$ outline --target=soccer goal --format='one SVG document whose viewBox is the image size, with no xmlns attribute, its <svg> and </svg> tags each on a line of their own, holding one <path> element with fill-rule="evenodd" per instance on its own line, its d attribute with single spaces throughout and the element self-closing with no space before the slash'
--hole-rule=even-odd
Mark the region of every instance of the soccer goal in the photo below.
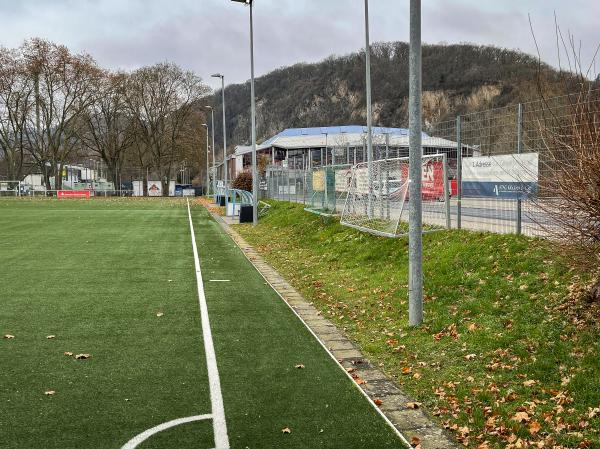
<svg viewBox="0 0 600 449">
<path fill-rule="evenodd" d="M 306 211 L 320 215 L 332 216 L 333 215 L 338 215 L 342 212 L 345 200 L 348 194 L 352 170 L 352 165 L 332 165 L 334 166 L 319 167 L 309 171 L 309 175 L 307 181 L 309 196 Z"/>
<path fill-rule="evenodd" d="M 409 157 L 404 157 L 356 164 L 352 169 L 352 174 L 347 197 L 341 219 L 341 224 L 376 235 L 391 237 L 399 237 L 407 234 L 408 206 L 410 200 L 409 189 Z M 450 227 L 450 189 L 448 179 L 448 169 L 447 156 L 443 154 L 422 156 L 422 198 L 423 220 L 427 232 Z"/>
</svg>

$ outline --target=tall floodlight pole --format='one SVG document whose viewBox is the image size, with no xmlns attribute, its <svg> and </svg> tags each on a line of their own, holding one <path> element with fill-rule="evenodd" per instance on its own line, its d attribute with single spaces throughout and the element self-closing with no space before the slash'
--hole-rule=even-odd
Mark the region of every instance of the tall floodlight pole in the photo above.
<svg viewBox="0 0 600 449">
<path fill-rule="evenodd" d="M 209 128 L 208 124 L 202 124 L 203 128 L 204 126 L 206 130 L 206 191 L 205 195 L 208 196 L 210 187 L 209 164 Z"/>
<path fill-rule="evenodd" d="M 227 186 L 228 178 L 227 151 L 226 115 L 225 98 L 225 92 L 224 75 L 220 74 L 213 74 L 212 77 L 221 79 L 222 87 L 222 99 L 223 121 L 223 156 L 224 172 L 225 206 L 227 212 L 228 194 L 228 184 Z"/>
<path fill-rule="evenodd" d="M 211 113 L 211 123 L 212 145 L 212 161 L 213 183 L 213 198 L 216 197 L 216 177 L 215 154 L 215 137 L 214 114 L 214 108 L 211 106 L 206 106 L 206 109 L 210 109 Z"/>
<path fill-rule="evenodd" d="M 249 5 L 250 9 L 250 47 L 251 69 L 251 122 L 252 144 L 252 183 L 253 205 L 253 225 L 256 226 L 258 221 L 258 211 L 257 207 L 258 201 L 258 178 L 257 169 L 256 138 L 256 113 L 255 94 L 254 59 L 254 38 L 253 34 L 254 29 L 253 24 L 253 0 L 232 0 L 232 1 Z"/>
<path fill-rule="evenodd" d="M 421 0 L 410 0 L 410 27 L 409 74 L 409 210 L 409 325 L 418 327 L 423 321 L 423 282 L 422 259 L 422 98 L 422 61 L 421 38 Z"/>
<path fill-rule="evenodd" d="M 372 106 L 371 83 L 370 47 L 369 18 L 369 4 L 368 0 L 365 0 L 365 34 L 366 46 L 365 50 L 366 60 L 366 88 L 367 110 L 367 150 L 368 172 L 368 216 L 371 218 L 373 214 L 373 192 L 372 188 L 373 184 L 373 168 L 372 125 Z"/>
</svg>

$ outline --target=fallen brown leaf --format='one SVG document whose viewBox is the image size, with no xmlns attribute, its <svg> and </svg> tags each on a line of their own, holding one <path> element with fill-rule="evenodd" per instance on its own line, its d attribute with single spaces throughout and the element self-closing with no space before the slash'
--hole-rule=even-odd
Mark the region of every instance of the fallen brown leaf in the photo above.
<svg viewBox="0 0 600 449">
<path fill-rule="evenodd" d="M 305 367 L 305 365 L 301 364 L 295 365 L 295 368 L 298 369 L 304 369 Z"/>
<path fill-rule="evenodd" d="M 284 434 L 291 434 L 291 429 L 288 427 L 284 428 L 280 431 Z"/>
<path fill-rule="evenodd" d="M 79 354 L 75 355 L 75 359 L 80 360 L 85 360 L 91 358 L 91 355 L 86 353 L 81 353 L 83 354 Z"/>
<path fill-rule="evenodd" d="M 73 356 L 73 352 L 67 352 L 69 351 L 65 352 L 64 353 L 65 356 L 69 356 L 69 357 Z"/>
<path fill-rule="evenodd" d="M 158 317 L 160 317 L 164 316 L 164 313 L 163 312 L 160 312 L 156 313 L 157 318 Z"/>
<path fill-rule="evenodd" d="M 519 422 L 526 422 L 530 420 L 530 418 L 527 412 L 517 412 L 511 419 L 511 420 Z"/>
<path fill-rule="evenodd" d="M 7 334 L 2 338 L 7 339 L 15 339 L 15 336 L 10 334 Z"/>
<path fill-rule="evenodd" d="M 378 407 L 382 405 L 383 403 L 384 402 L 380 399 L 376 399 L 372 402 L 374 402 L 374 404 L 378 406 Z"/>
<path fill-rule="evenodd" d="M 366 382 L 366 381 L 358 376 L 354 377 L 354 379 L 356 383 L 356 384 L 361 385 L 365 384 Z"/>
<path fill-rule="evenodd" d="M 408 402 L 407 404 L 406 402 L 406 407 L 410 409 L 418 409 L 421 405 L 421 403 L 417 402 Z"/>
<path fill-rule="evenodd" d="M 419 437 L 413 436 L 411 439 L 410 443 L 413 448 L 415 448 L 420 445 L 421 441 L 421 440 Z"/>
<path fill-rule="evenodd" d="M 410 367 L 403 367 L 401 370 L 401 372 L 402 374 L 407 375 L 411 373 L 412 372 L 412 368 Z"/>
<path fill-rule="evenodd" d="M 48 390 L 47 392 L 46 390 L 44 394 L 47 396 L 51 396 L 55 395 L 56 392 L 53 390 Z"/>
<path fill-rule="evenodd" d="M 535 421 L 531 421 L 529 425 L 529 432 L 531 435 L 535 435 L 536 434 L 541 430 L 541 426 L 539 422 Z"/>
<path fill-rule="evenodd" d="M 46 336 L 46 339 L 54 339 L 57 337 L 54 335 L 50 335 Z"/>
</svg>

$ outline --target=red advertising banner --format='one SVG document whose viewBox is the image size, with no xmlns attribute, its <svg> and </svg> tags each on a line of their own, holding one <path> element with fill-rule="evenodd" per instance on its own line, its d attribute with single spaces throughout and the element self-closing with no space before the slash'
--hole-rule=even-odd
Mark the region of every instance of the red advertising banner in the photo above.
<svg viewBox="0 0 600 449">
<path fill-rule="evenodd" d="M 425 201 L 436 201 L 444 199 L 444 176 L 443 163 L 440 161 L 435 161 L 431 160 L 423 164 L 422 171 L 422 199 Z M 409 175 L 409 168 L 408 164 L 402 165 L 402 175 L 403 179 L 408 179 Z M 410 198 L 408 194 L 406 198 Z"/>
<path fill-rule="evenodd" d="M 59 190 L 57 193 L 57 197 L 60 198 L 87 198 L 89 199 L 91 195 L 89 190 L 83 190 L 79 191 L 71 190 Z"/>
</svg>

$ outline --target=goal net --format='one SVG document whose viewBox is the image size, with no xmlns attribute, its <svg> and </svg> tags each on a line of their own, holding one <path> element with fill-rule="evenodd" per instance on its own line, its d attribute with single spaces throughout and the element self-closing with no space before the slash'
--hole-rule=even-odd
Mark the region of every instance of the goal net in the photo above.
<svg viewBox="0 0 600 449">
<path fill-rule="evenodd" d="M 341 224 L 372 234 L 389 237 L 398 237 L 406 235 L 407 231 L 409 196 L 409 157 L 359 163 L 353 167 L 348 193 L 341 219 Z M 447 160 L 445 155 L 425 155 L 422 160 L 422 199 L 423 221 L 427 226 L 427 231 L 449 227 L 450 210 Z"/>
<path fill-rule="evenodd" d="M 343 209 L 345 199 L 348 194 L 352 170 L 352 165 L 332 165 L 334 166 L 319 167 L 309 171 L 309 175 L 307 181 L 309 198 L 306 210 L 307 211 L 322 215 L 339 215 Z"/>
</svg>

